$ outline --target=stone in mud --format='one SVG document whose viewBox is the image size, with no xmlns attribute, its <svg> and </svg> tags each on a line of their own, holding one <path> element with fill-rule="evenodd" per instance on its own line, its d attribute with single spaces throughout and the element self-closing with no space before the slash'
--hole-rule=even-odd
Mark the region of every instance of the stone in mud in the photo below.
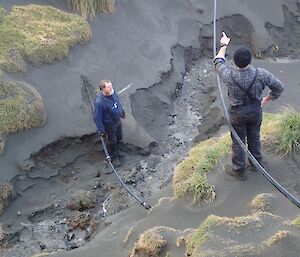
<svg viewBox="0 0 300 257">
<path fill-rule="evenodd" d="M 35 167 L 35 165 L 34 161 L 30 160 L 24 160 L 24 161 L 19 164 L 21 165 L 19 165 L 21 169 L 25 171 L 29 171 Z"/>
<path fill-rule="evenodd" d="M 90 214 L 86 212 L 76 212 L 73 216 L 69 217 L 66 221 L 66 223 L 72 230 L 79 229 L 86 229 L 90 224 L 92 218 Z"/>
<path fill-rule="evenodd" d="M 116 191 L 111 194 L 105 206 L 107 213 L 106 211 L 106 215 L 112 215 L 125 209 L 128 208 L 130 200 L 128 196 L 128 195 L 121 191 Z"/>
</svg>

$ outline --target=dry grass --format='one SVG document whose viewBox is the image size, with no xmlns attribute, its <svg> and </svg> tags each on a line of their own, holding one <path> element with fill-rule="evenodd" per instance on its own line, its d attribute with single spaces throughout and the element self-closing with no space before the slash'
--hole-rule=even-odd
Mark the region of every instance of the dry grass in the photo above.
<svg viewBox="0 0 300 257">
<path fill-rule="evenodd" d="M 269 210 L 271 206 L 271 200 L 275 198 L 276 197 L 272 194 L 263 193 L 258 195 L 252 200 L 250 204 L 250 208 L 255 211 L 269 211 Z"/>
<path fill-rule="evenodd" d="M 131 227 L 128 231 L 126 236 L 125 237 L 123 241 L 125 245 L 127 243 L 130 237 L 134 231 L 134 227 Z"/>
<path fill-rule="evenodd" d="M 297 218 L 292 221 L 292 225 L 296 227 L 300 228 L 300 214 Z"/>
<path fill-rule="evenodd" d="M 178 248 L 181 248 L 186 242 L 186 238 L 182 236 L 176 239 L 176 243 L 175 243 Z"/>
<path fill-rule="evenodd" d="M 0 7 L 0 68 L 8 72 L 18 73 L 22 73 L 26 71 L 25 59 L 36 65 L 44 63 L 52 63 L 56 60 L 60 60 L 68 55 L 70 47 L 78 43 L 85 43 L 91 38 L 91 31 L 88 23 L 80 16 L 63 12 L 55 8 L 48 6 L 29 5 L 25 6 L 14 6 L 9 13 Z"/>
<path fill-rule="evenodd" d="M 145 256 L 158 257 L 162 249 L 166 244 L 166 242 L 163 238 L 159 233 L 160 228 L 154 228 L 148 230 L 142 234 L 141 234 L 137 243 L 136 243 L 134 248 L 130 256 L 131 257 Z"/>
<path fill-rule="evenodd" d="M 89 17 L 87 16 L 93 17 L 95 16 L 97 12 L 105 12 L 103 13 L 109 12 L 113 12 L 113 11 L 115 7 L 115 0 L 67 0 L 68 4 L 75 10 L 85 17 Z"/>
<path fill-rule="evenodd" d="M 36 90 L 36 89 L 23 82 L 8 81 L 0 80 L 0 133 L 8 134 L 20 131 L 26 129 L 40 126 L 44 125 L 46 121 L 46 116 L 43 101 L 41 96 Z"/>
<path fill-rule="evenodd" d="M 270 246 L 280 241 L 285 239 L 286 238 L 290 235 L 290 232 L 288 231 L 279 231 L 267 240 L 263 242 L 263 245 Z"/>
</svg>

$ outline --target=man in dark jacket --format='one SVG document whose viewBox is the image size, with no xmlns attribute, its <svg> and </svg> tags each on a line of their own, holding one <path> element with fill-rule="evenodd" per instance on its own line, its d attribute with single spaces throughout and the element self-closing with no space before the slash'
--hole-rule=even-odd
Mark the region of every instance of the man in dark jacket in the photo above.
<svg viewBox="0 0 300 257">
<path fill-rule="evenodd" d="M 284 89 L 283 83 L 265 69 L 259 68 L 254 68 L 251 64 L 251 53 L 249 49 L 242 47 L 235 51 L 233 57 L 236 67 L 229 67 L 225 66 L 225 57 L 226 49 L 230 41 L 224 32 L 220 41 L 221 45 L 220 49 L 214 61 L 217 72 L 228 88 L 228 95 L 230 106 L 230 117 L 232 125 L 240 138 L 245 143 L 246 138 L 249 150 L 259 163 L 262 161 L 260 135 L 260 130 L 262 119 L 262 107 L 271 101 L 276 99 L 280 96 Z M 245 174 L 246 166 L 245 153 L 235 138 L 231 135 L 233 143 L 232 146 L 233 154 L 232 159 L 233 167 L 224 169 L 227 173 L 241 180 L 246 180 Z M 263 98 L 262 93 L 266 85 L 270 90 L 269 94 Z"/>
<path fill-rule="evenodd" d="M 101 80 L 99 86 L 101 91 L 96 98 L 94 105 L 95 109 L 94 118 L 95 123 L 102 138 L 103 137 L 107 143 L 110 156 L 115 167 L 116 166 L 120 166 L 121 164 L 119 160 L 120 154 L 119 149 L 119 145 L 122 140 L 122 131 L 121 118 L 125 119 L 125 113 L 118 96 L 114 91 L 111 81 L 107 80 Z"/>
</svg>

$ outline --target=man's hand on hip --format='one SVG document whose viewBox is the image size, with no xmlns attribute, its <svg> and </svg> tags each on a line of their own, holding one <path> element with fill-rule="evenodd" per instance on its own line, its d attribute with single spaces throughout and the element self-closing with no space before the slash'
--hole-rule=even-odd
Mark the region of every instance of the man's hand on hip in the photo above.
<svg viewBox="0 0 300 257">
<path fill-rule="evenodd" d="M 262 101 L 261 102 L 261 107 L 265 106 L 266 105 L 272 100 L 271 96 L 267 95 L 269 96 L 264 97 Z"/>
</svg>

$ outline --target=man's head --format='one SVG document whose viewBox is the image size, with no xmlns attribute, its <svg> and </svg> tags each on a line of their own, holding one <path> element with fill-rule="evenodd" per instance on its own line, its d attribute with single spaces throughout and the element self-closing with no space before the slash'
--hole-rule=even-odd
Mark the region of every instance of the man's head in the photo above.
<svg viewBox="0 0 300 257">
<path fill-rule="evenodd" d="M 101 89 L 104 95 L 111 95 L 113 89 L 112 84 L 113 83 L 109 80 L 101 80 L 99 84 L 100 91 Z"/>
<path fill-rule="evenodd" d="M 243 68 L 247 66 L 251 63 L 251 53 L 249 49 L 245 47 L 241 47 L 234 52 L 234 56 L 233 57 L 235 65 L 240 68 Z"/>
</svg>

